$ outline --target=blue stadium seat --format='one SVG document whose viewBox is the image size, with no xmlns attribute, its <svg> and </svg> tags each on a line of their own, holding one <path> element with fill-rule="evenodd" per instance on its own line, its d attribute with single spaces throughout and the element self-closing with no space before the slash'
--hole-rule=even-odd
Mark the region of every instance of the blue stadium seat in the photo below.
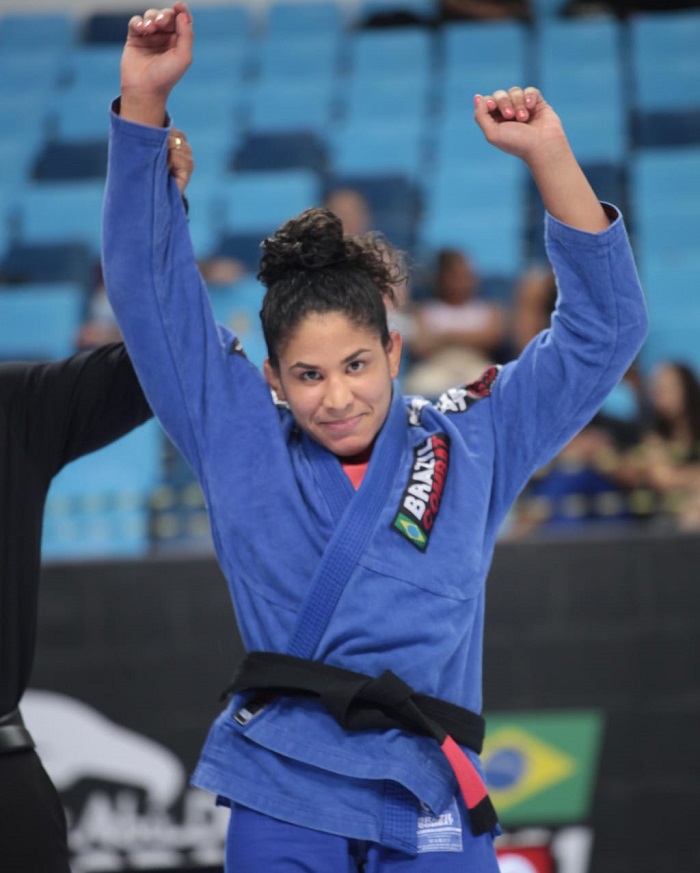
<svg viewBox="0 0 700 873">
<path fill-rule="evenodd" d="M 86 88 L 61 90 L 56 92 L 46 113 L 47 132 L 50 137 L 63 140 L 93 140 L 107 137 L 109 130 L 109 114 L 111 102 L 115 95 L 113 89 L 96 86 L 92 92 Z"/>
<path fill-rule="evenodd" d="M 302 168 L 276 171 L 242 171 L 230 174 L 221 181 L 218 194 L 222 217 L 221 233 L 238 232 L 269 234 L 274 231 L 280 224 L 309 207 L 318 205 L 320 198 L 320 178 L 313 172 Z"/>
<path fill-rule="evenodd" d="M 240 88 L 243 78 L 248 75 L 256 50 L 256 45 L 243 38 L 227 41 L 212 41 L 200 47 L 200 51 L 195 51 L 192 64 L 188 70 L 183 86 L 187 88 L 194 84 L 203 86 L 210 85 L 218 94 L 225 83 L 230 90 L 229 100 L 237 95 L 234 89 Z"/>
<path fill-rule="evenodd" d="M 71 89 L 77 89 L 84 93 L 98 88 L 114 97 L 118 96 L 120 88 L 120 63 L 124 40 L 118 44 L 79 44 L 67 53 L 61 67 L 61 86 Z"/>
<path fill-rule="evenodd" d="M 47 360 L 64 357 L 73 351 L 75 338 L 83 317 L 85 301 L 84 287 L 76 283 L 40 283 L 3 289 L 0 293 L 0 359 Z"/>
<path fill-rule="evenodd" d="M 444 247 L 456 247 L 468 252 L 483 275 L 516 276 L 524 266 L 526 225 L 525 216 L 526 179 L 524 170 L 519 162 L 505 159 L 493 165 L 492 172 L 485 173 L 482 166 L 465 165 L 462 169 L 452 168 L 435 174 L 431 184 L 426 187 L 426 205 L 419 228 L 419 243 L 429 251 Z M 494 197 L 494 179 L 498 180 L 498 196 Z"/>
<path fill-rule="evenodd" d="M 297 80 L 309 80 L 318 77 L 333 78 L 339 70 L 341 42 L 339 38 L 315 34 L 308 37 L 301 35 L 271 37 L 265 38 L 258 47 L 256 58 L 257 74 L 261 80 L 272 80 L 278 82 L 290 79 Z"/>
<path fill-rule="evenodd" d="M 669 11 L 636 15 L 629 19 L 630 54 L 632 73 L 632 97 L 634 106 L 643 112 L 658 111 L 686 110 L 693 107 L 700 108 L 700 96 L 697 91 L 700 80 L 700 54 L 697 49 L 700 39 L 700 10 Z"/>
<path fill-rule="evenodd" d="M 472 96 L 476 93 L 490 93 L 495 89 L 521 83 L 528 79 L 526 46 L 529 36 L 525 25 L 511 21 L 495 22 L 451 22 L 443 26 L 438 48 L 444 64 L 441 75 L 443 92 L 452 95 L 464 93 L 467 107 L 471 107 Z M 451 96 L 449 103 L 457 100 L 458 96 Z"/>
<path fill-rule="evenodd" d="M 192 12 L 197 43 L 202 49 L 207 48 L 218 42 L 225 43 L 232 46 L 242 42 L 248 42 L 252 35 L 254 22 L 250 7 L 241 3 L 228 3 L 215 5 L 194 5 L 190 7 Z"/>
<path fill-rule="evenodd" d="M 47 142 L 34 161 L 32 175 L 33 179 L 50 181 L 88 179 L 104 179 L 107 167 L 108 147 L 106 134 L 104 130 L 104 138 L 91 140 L 80 139 L 73 141 L 67 140 Z"/>
<path fill-rule="evenodd" d="M 291 0 L 291 2 L 271 2 L 267 7 L 264 19 L 264 29 L 266 38 L 288 37 L 297 35 L 335 38 L 340 35 L 345 22 L 344 12 L 340 4 L 331 0 L 317 0 L 313 3 L 306 0 Z"/>
<path fill-rule="evenodd" d="M 0 279 L 7 283 L 14 284 L 70 282 L 78 284 L 85 289 L 86 294 L 91 290 L 95 281 L 96 257 L 87 245 L 80 243 L 46 244 L 31 244 L 11 243 L 0 258 Z"/>
<path fill-rule="evenodd" d="M 38 182 L 27 186 L 18 198 L 19 233 L 18 239 L 25 243 L 84 242 L 96 252 L 100 251 L 102 205 L 104 190 L 104 180 L 86 180 L 67 182 Z"/>
<path fill-rule="evenodd" d="M 231 170 L 268 170 L 298 168 L 307 168 L 319 173 L 326 172 L 327 152 L 326 146 L 319 136 L 310 131 L 283 132 L 279 133 L 251 131 L 242 136 L 240 143 L 233 153 Z"/>
<path fill-rule="evenodd" d="M 336 107 L 336 92 L 334 79 L 324 77 L 318 77 L 310 80 L 289 80 L 282 82 L 270 79 L 257 82 L 248 87 L 248 101 L 245 118 L 250 131 L 261 132 L 289 131 L 308 130 L 324 136 L 333 119 Z"/>
<path fill-rule="evenodd" d="M 402 175 L 367 175 L 349 174 L 327 176 L 325 188 L 326 194 L 338 189 L 348 188 L 359 192 L 367 201 L 372 219 L 372 229 L 382 232 L 392 244 L 403 250 L 410 250 L 415 246 L 416 225 L 422 206 L 422 196 L 420 187 Z"/>
<path fill-rule="evenodd" d="M 19 92 L 24 92 L 32 99 L 40 94 L 46 95 L 59 83 L 62 67 L 60 54 L 53 52 L 34 51 L 21 54 L 0 52 L 0 96 L 15 94 Z"/>
<path fill-rule="evenodd" d="M 39 50 L 51 52 L 70 47 L 76 38 L 76 23 L 74 17 L 68 12 L 37 13 L 31 12 L 27 14 L 6 11 L 0 18 L 0 54 L 4 55 L 9 52 L 22 52 Z"/>
<path fill-rule="evenodd" d="M 432 92 L 432 78 L 427 74 L 413 77 L 405 77 L 401 75 L 383 75 L 376 78 L 352 77 L 346 89 L 342 89 L 341 111 L 346 122 L 370 125 L 375 122 L 386 123 L 393 121 L 427 120 Z"/>
<path fill-rule="evenodd" d="M 264 286 L 251 276 L 238 281 L 227 287 L 210 287 L 210 298 L 215 318 L 217 322 L 227 327 L 238 337 L 249 360 L 260 368 L 267 354 L 259 314 L 265 292 Z"/>
<path fill-rule="evenodd" d="M 44 559 L 71 557 L 140 555 L 149 549 L 149 497 L 161 480 L 164 437 L 158 424 L 151 420 L 119 440 L 66 466 L 53 480 L 47 498 L 42 553 Z"/>
<path fill-rule="evenodd" d="M 330 168 L 334 175 L 403 175 L 415 182 L 419 181 L 426 165 L 426 129 L 422 119 L 412 118 L 399 121 L 376 122 L 370 125 L 363 122 L 340 125 L 333 131 Z"/>
<path fill-rule="evenodd" d="M 408 79 L 415 77 L 422 79 L 431 70 L 434 60 L 433 54 L 435 45 L 433 35 L 429 30 L 421 27 L 404 27 L 395 29 L 361 30 L 349 35 L 348 46 L 350 75 L 355 77 L 364 76 L 371 78 L 385 74 L 395 75 L 399 71 Z"/>
</svg>

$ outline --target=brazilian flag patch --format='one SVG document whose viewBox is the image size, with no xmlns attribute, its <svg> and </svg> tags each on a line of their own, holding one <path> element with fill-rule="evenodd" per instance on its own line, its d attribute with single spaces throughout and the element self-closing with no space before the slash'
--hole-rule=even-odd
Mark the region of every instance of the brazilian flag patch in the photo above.
<svg viewBox="0 0 700 873">
<path fill-rule="evenodd" d="M 431 435 L 414 449 L 414 457 L 407 486 L 403 493 L 399 509 L 392 523 L 392 527 L 422 552 L 428 545 L 430 535 L 439 511 L 449 466 L 450 441 L 446 433 L 440 432 Z"/>
</svg>

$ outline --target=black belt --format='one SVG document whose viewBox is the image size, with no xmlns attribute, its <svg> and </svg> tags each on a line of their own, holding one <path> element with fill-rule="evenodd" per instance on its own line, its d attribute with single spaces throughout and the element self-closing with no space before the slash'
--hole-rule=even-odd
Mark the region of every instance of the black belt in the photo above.
<svg viewBox="0 0 700 873">
<path fill-rule="evenodd" d="M 7 714 L 0 717 L 0 755 L 17 751 L 35 748 L 35 744 L 29 732 L 24 725 L 19 709 L 16 709 Z"/>
<path fill-rule="evenodd" d="M 323 663 L 270 652 L 254 652 L 247 654 L 227 692 L 257 691 L 273 697 L 278 695 L 312 697 L 320 699 L 337 722 L 348 730 L 382 729 L 397 728 L 434 738 L 448 759 L 457 779 L 470 814 L 471 829 L 476 836 L 489 831 L 497 824 L 497 817 L 482 781 L 472 763 L 459 747 L 458 743 L 480 754 L 484 733 L 484 721 L 478 714 L 440 699 L 417 693 L 394 673 L 387 671 L 377 678 L 331 666 Z M 244 725 L 265 701 L 264 697 L 248 703 L 232 717 Z"/>
</svg>

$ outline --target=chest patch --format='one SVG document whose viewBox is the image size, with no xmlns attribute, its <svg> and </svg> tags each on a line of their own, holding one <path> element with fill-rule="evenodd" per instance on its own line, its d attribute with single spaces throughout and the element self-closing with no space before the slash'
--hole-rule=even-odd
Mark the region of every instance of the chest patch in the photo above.
<svg viewBox="0 0 700 873">
<path fill-rule="evenodd" d="M 402 497 L 399 509 L 392 523 L 393 528 L 421 551 L 425 551 L 439 511 L 449 466 L 450 441 L 446 433 L 437 433 L 431 435 L 414 449 L 414 457 L 408 483 Z"/>
</svg>

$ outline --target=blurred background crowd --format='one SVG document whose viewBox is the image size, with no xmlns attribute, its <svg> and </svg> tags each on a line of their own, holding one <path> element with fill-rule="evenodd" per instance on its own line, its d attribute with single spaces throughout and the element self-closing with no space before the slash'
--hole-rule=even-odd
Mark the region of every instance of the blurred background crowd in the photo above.
<svg viewBox="0 0 700 873">
<path fill-rule="evenodd" d="M 472 95 L 515 84 L 536 84 L 560 114 L 579 158 L 601 198 L 617 204 L 626 216 L 650 310 L 651 329 L 646 347 L 593 422 L 529 482 L 503 529 L 503 539 L 627 524 L 700 531 L 700 244 L 700 10 L 697 2 L 587 2 L 583 0 L 356 0 L 290 0 L 265 4 L 191 2 L 198 46 L 194 65 L 171 103 L 172 118 L 192 144 L 197 168 L 187 193 L 193 242 L 217 317 L 240 336 L 248 356 L 259 365 L 266 354 L 257 319 L 263 293 L 256 276 L 260 240 L 287 218 L 311 205 L 325 204 L 340 216 L 348 233 L 379 231 L 405 252 L 412 276 L 390 318 L 404 336 L 403 389 L 430 397 L 475 378 L 490 364 L 510 361 L 551 319 L 557 292 L 542 243 L 543 211 L 519 163 L 487 147 L 472 120 Z M 104 181 L 109 104 L 118 91 L 119 57 L 129 16 L 138 10 L 78 12 L 55 5 L 54 9 L 0 11 L 0 359 L 52 359 L 120 337 L 103 289 L 99 261 L 101 200 Z M 117 444 L 68 467 L 53 484 L 47 508 L 44 557 L 209 548 L 209 529 L 200 487 L 154 421 Z"/>
</svg>

